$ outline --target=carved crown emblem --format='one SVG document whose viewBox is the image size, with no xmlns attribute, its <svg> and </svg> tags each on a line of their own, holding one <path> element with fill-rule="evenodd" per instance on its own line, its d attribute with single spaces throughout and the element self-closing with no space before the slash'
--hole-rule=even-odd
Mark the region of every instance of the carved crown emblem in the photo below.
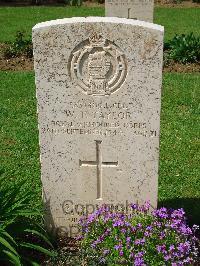
<svg viewBox="0 0 200 266">
<path fill-rule="evenodd" d="M 95 34 L 91 36 L 90 35 L 89 40 L 90 44 L 94 47 L 100 47 L 105 45 L 105 40 L 102 36 L 98 34 Z"/>
</svg>

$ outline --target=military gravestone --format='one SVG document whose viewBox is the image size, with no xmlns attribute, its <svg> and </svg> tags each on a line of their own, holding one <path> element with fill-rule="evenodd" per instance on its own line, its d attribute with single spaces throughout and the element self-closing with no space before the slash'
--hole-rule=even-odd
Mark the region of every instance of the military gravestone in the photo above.
<svg viewBox="0 0 200 266">
<path fill-rule="evenodd" d="M 89 18 L 75 18 L 51 21 L 38 24 L 33 28 L 34 59 L 37 93 L 42 182 L 43 186 L 43 196 L 47 211 L 47 222 L 51 228 L 72 228 L 76 224 L 82 209 L 93 210 L 94 207 L 103 203 L 116 205 L 131 202 L 145 203 L 148 199 L 154 207 L 157 203 L 157 189 L 159 146 L 159 137 L 163 41 L 163 27 L 145 22 L 116 18 L 104 18 L 93 17 Z"/>
<path fill-rule="evenodd" d="M 153 20 L 154 0 L 106 0 L 105 3 L 105 10 L 106 16 L 111 17 L 120 17 L 145 21 L 149 22 L 153 22 Z"/>
</svg>

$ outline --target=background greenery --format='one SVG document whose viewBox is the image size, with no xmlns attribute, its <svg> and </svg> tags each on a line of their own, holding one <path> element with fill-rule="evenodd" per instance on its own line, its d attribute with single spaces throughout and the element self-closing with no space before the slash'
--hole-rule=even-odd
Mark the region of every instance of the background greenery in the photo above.
<svg viewBox="0 0 200 266">
<path fill-rule="evenodd" d="M 159 204 L 171 207 L 184 207 L 186 210 L 191 222 L 200 223 L 199 211 L 200 201 L 200 177 L 199 179 L 200 168 L 198 163 L 199 157 L 198 151 L 199 147 L 199 113 L 198 104 L 200 100 L 200 92 L 199 88 L 200 80 L 200 73 L 187 74 L 165 73 L 163 77 L 162 103 L 161 126 L 160 164 L 159 173 Z M 33 72 L 2 72 L 0 74 L 0 121 L 1 125 L 0 138 L 0 174 L 6 178 L 7 182 L 16 183 L 26 180 L 26 187 L 31 187 L 33 196 L 32 207 L 41 205 L 41 188 L 37 121 L 34 76 Z M 1 27 L 0 36 L 0 42 L 13 41 L 18 30 L 25 30 L 27 35 L 31 34 L 31 29 L 37 22 L 59 18 L 75 16 L 104 15 L 104 9 L 99 7 L 92 8 L 62 7 L 5 7 L 0 9 L 0 23 Z M 156 8 L 155 13 L 155 22 L 165 26 L 165 38 L 168 39 L 173 37 L 177 33 L 179 34 L 193 32 L 198 35 L 200 34 L 200 28 L 198 24 L 200 15 L 200 8 Z"/>
<path fill-rule="evenodd" d="M 55 19 L 67 17 L 82 16 L 104 16 L 104 8 L 100 7 L 71 7 L 67 6 L 61 7 L 53 7 L 36 6 L 32 7 L 0 7 L 0 23 L 1 27 L 0 36 L 0 42 L 13 41 L 15 37 L 17 31 L 21 31 L 24 30 L 27 35 L 31 35 L 31 30 L 34 25 L 39 22 Z M 195 35 L 200 35 L 199 19 L 200 17 L 200 8 L 173 8 L 157 7 L 154 14 L 155 20 L 154 18 L 155 23 L 165 26 L 165 40 L 171 39 L 176 33 L 178 34 L 194 32 Z"/>
</svg>

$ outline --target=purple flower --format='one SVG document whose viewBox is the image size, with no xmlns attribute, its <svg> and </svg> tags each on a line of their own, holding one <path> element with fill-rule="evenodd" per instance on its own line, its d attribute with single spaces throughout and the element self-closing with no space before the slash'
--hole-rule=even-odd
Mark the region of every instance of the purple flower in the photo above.
<svg viewBox="0 0 200 266">
<path fill-rule="evenodd" d="M 126 232 L 126 228 L 122 228 L 121 231 L 124 235 Z"/>
<path fill-rule="evenodd" d="M 142 252 L 139 252 L 135 254 L 135 258 L 142 258 L 144 256 L 145 252 L 144 251 L 140 251 Z"/>
<path fill-rule="evenodd" d="M 105 232 L 104 233 L 105 236 L 109 235 L 111 231 L 111 229 L 110 228 L 106 228 Z"/>
<path fill-rule="evenodd" d="M 136 227 L 132 226 L 131 225 L 131 230 L 132 232 L 136 232 Z"/>
<path fill-rule="evenodd" d="M 175 250 L 175 249 L 174 245 L 170 245 L 169 250 L 171 252 Z"/>
<path fill-rule="evenodd" d="M 198 230 L 199 230 L 199 226 L 198 225 L 194 225 L 193 224 L 192 229 L 194 233 Z"/>
<path fill-rule="evenodd" d="M 78 241 L 83 239 L 83 236 L 82 235 L 77 235 L 79 236 L 75 237 L 76 241 L 77 239 Z"/>
<path fill-rule="evenodd" d="M 180 219 L 184 218 L 185 212 L 182 208 L 181 209 L 175 210 L 172 212 L 171 217 L 172 218 L 182 218 Z"/>
<path fill-rule="evenodd" d="M 169 218 L 168 217 L 167 209 L 164 207 L 161 208 L 156 210 L 155 210 L 152 212 L 153 216 L 163 219 Z"/>
<path fill-rule="evenodd" d="M 96 218 L 94 214 L 91 214 L 88 216 L 87 223 L 88 224 L 92 223 L 95 219 Z"/>
<path fill-rule="evenodd" d="M 116 220 L 113 224 L 113 227 L 118 227 L 119 225 L 119 227 L 124 225 L 124 222 L 120 220 Z"/>
<path fill-rule="evenodd" d="M 147 225 L 146 230 L 151 231 L 152 231 L 153 227 L 152 226 L 148 226 Z"/>
<path fill-rule="evenodd" d="M 97 242 L 95 240 L 91 245 L 92 248 L 96 248 Z"/>
<path fill-rule="evenodd" d="M 158 228 L 161 228 L 162 224 L 160 222 L 156 221 L 152 224 Z"/>
<path fill-rule="evenodd" d="M 185 265 L 190 264 L 194 261 L 192 258 L 191 258 L 189 257 L 183 260 L 183 262 L 187 264 Z"/>
<path fill-rule="evenodd" d="M 141 238 L 143 239 L 136 239 L 134 243 L 137 245 L 143 245 L 145 242 L 145 238 Z"/>
<path fill-rule="evenodd" d="M 131 241 L 131 237 L 127 237 L 126 240 L 127 243 L 130 243 Z"/>
<path fill-rule="evenodd" d="M 144 265 L 144 260 L 141 258 L 136 258 L 134 262 L 134 266 L 144 266 L 145 264 Z"/>
<path fill-rule="evenodd" d="M 162 240 L 166 235 L 165 232 L 161 232 L 160 235 L 160 237 L 158 237 Z"/>
<path fill-rule="evenodd" d="M 106 255 L 110 253 L 110 250 L 106 249 L 103 251 L 104 256 L 105 255 Z"/>
<path fill-rule="evenodd" d="M 134 253 L 132 251 L 130 254 L 130 258 L 133 258 L 134 257 Z"/>
<path fill-rule="evenodd" d="M 173 252 L 173 257 L 178 258 L 179 258 L 179 253 L 175 252 Z"/>
<path fill-rule="evenodd" d="M 131 204 L 131 208 L 134 210 L 138 210 L 138 206 L 139 208 L 138 204 Z"/>
<path fill-rule="evenodd" d="M 97 209 L 94 213 L 94 215 L 98 216 L 102 214 L 103 209 L 101 208 Z"/>
<path fill-rule="evenodd" d="M 163 245 L 157 245 L 156 248 L 159 254 L 160 253 L 166 254 L 166 247 L 163 243 Z"/>
<path fill-rule="evenodd" d="M 187 240 L 185 243 L 180 243 L 177 248 L 179 252 L 186 254 L 189 252 L 190 248 L 190 244 Z"/>
<path fill-rule="evenodd" d="M 119 250 L 123 247 L 122 246 L 120 243 L 119 245 L 115 245 L 114 248 L 115 250 Z"/>
<path fill-rule="evenodd" d="M 98 238 L 95 242 L 96 242 L 96 244 L 102 243 L 104 239 L 104 237 L 106 236 L 102 235 L 99 237 Z"/>
<path fill-rule="evenodd" d="M 134 241 L 135 245 L 139 245 L 140 243 L 140 239 L 137 239 Z"/>
<path fill-rule="evenodd" d="M 121 256 L 123 256 L 123 251 L 121 249 L 119 252 L 120 257 Z"/>
<path fill-rule="evenodd" d="M 185 235 L 192 235 L 192 231 L 189 227 L 184 224 L 182 225 L 178 228 L 178 230 L 179 232 Z"/>
<path fill-rule="evenodd" d="M 149 231 L 145 231 L 144 236 L 149 237 L 151 234 Z"/>
<path fill-rule="evenodd" d="M 137 266 L 141 266 L 145 265 L 144 262 L 143 258 L 142 257 L 144 256 L 144 252 L 138 252 L 137 255 L 136 253 L 134 257 L 135 259 L 134 265 Z"/>
<path fill-rule="evenodd" d="M 165 255 L 164 258 L 165 261 L 169 261 L 171 258 L 171 256 L 169 255 Z"/>
<path fill-rule="evenodd" d="M 150 201 L 149 201 L 145 202 L 145 203 L 143 207 L 144 211 L 148 211 L 149 210 L 151 205 L 150 206 Z"/>
<path fill-rule="evenodd" d="M 103 257 L 99 259 L 100 264 L 101 263 L 105 263 L 106 261 L 104 257 Z"/>
<path fill-rule="evenodd" d="M 142 258 L 144 254 L 143 252 L 140 252 L 136 254 L 135 257 L 134 266 L 145 266 L 144 261 L 144 259 Z"/>
<path fill-rule="evenodd" d="M 151 225 L 148 225 L 146 228 L 146 230 L 144 234 L 147 238 L 148 237 L 152 234 L 153 228 Z"/>
<path fill-rule="evenodd" d="M 140 223 L 137 224 L 137 229 L 142 229 L 142 224 Z"/>
<path fill-rule="evenodd" d="M 124 224 L 126 225 L 124 226 L 130 227 L 132 225 L 130 223 L 126 221 Z"/>
</svg>

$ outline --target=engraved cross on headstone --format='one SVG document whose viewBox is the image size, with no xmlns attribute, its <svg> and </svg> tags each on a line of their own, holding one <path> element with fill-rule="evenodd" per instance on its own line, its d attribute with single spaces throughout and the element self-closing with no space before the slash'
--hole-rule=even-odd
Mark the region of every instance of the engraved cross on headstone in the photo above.
<svg viewBox="0 0 200 266">
<path fill-rule="evenodd" d="M 132 18 L 131 15 L 132 17 L 131 12 L 131 8 L 128 8 L 128 13 L 127 17 L 128 19 L 132 19 L 137 20 L 137 18 L 136 17 Z"/>
<path fill-rule="evenodd" d="M 128 8 L 128 19 L 130 19 L 130 12 L 131 8 Z"/>
<path fill-rule="evenodd" d="M 85 161 L 79 160 L 79 165 L 82 166 L 86 166 L 91 167 L 95 166 L 96 167 L 97 177 L 97 200 L 102 200 L 102 167 L 117 167 L 118 165 L 118 161 L 114 162 L 106 162 L 102 161 L 101 143 L 103 141 L 99 140 L 95 140 L 96 144 L 96 161 Z"/>
</svg>

